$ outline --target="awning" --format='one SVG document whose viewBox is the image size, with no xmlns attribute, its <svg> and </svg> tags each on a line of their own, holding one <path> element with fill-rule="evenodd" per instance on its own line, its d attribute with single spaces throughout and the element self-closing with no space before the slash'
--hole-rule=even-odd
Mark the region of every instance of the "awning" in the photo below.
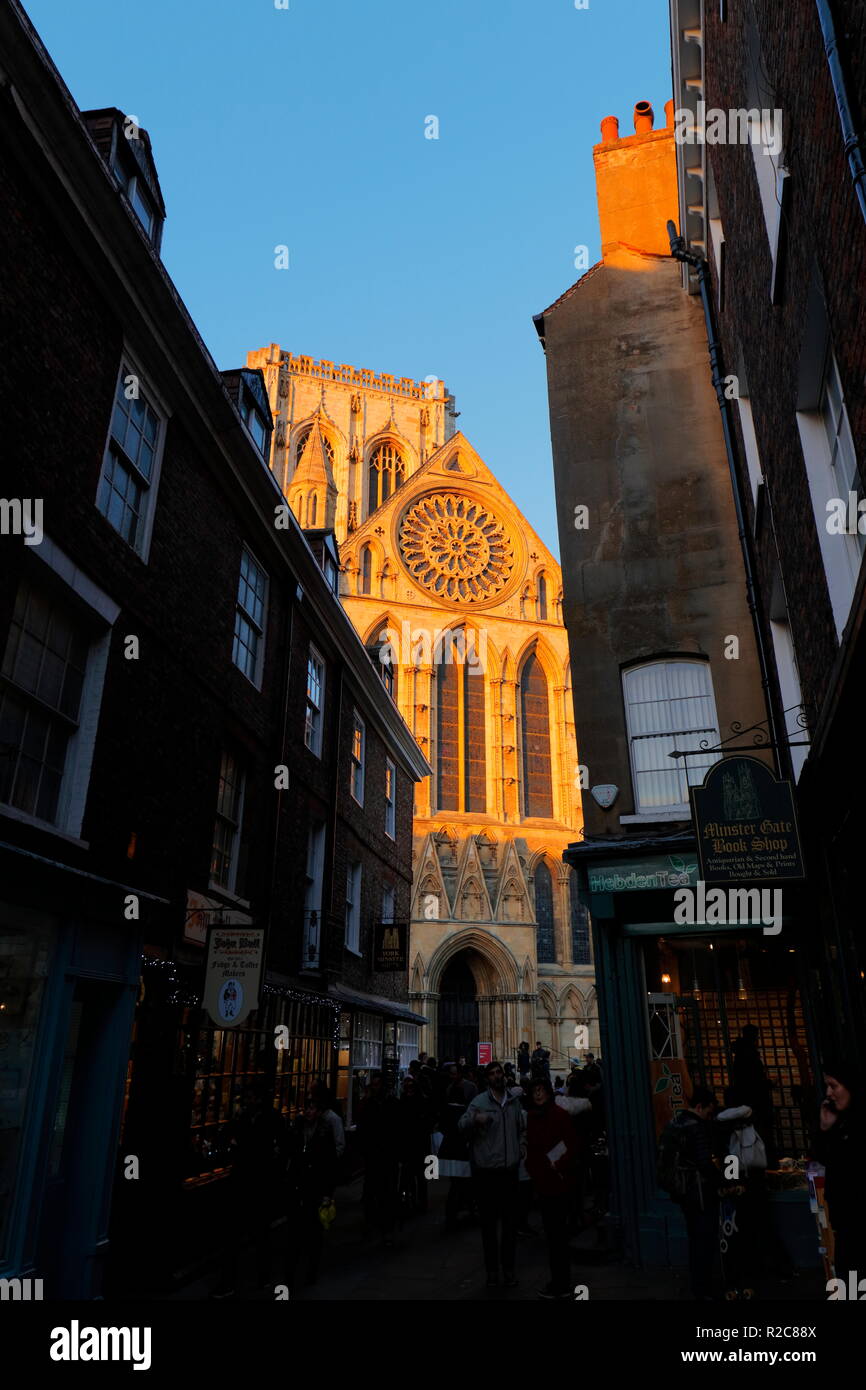
<svg viewBox="0 0 866 1390">
<path fill-rule="evenodd" d="M 425 1016 L 412 1012 L 405 1004 L 378 996 L 374 996 L 342 986 L 329 987 L 328 996 L 342 1003 L 363 1008 L 371 1012 L 381 1012 L 403 1021 L 425 1025 L 428 1021 Z"/>
</svg>

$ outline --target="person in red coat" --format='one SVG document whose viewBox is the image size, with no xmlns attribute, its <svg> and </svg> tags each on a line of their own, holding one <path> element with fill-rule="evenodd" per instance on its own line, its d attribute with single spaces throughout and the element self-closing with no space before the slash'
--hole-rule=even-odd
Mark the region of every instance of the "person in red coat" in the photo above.
<svg viewBox="0 0 866 1390">
<path fill-rule="evenodd" d="M 555 1103 L 553 1090 L 549 1078 L 539 1077 L 532 1080 L 527 1116 L 527 1140 L 526 1167 L 539 1200 L 550 1263 L 551 1281 L 538 1295 L 545 1299 L 571 1299 L 570 1260 L 568 1242 L 568 1220 L 577 1180 L 578 1146 L 574 1126 L 569 1115 Z"/>
</svg>

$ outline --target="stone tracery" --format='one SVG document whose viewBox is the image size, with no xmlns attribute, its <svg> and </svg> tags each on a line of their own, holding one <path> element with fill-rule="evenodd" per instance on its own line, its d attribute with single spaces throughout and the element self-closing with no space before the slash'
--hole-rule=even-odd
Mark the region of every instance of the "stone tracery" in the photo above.
<svg viewBox="0 0 866 1390">
<path fill-rule="evenodd" d="M 409 507 L 400 524 L 400 546 L 403 563 L 415 581 L 434 595 L 459 603 L 478 603 L 496 597 L 510 581 L 515 563 L 513 546 L 505 526 L 488 507 L 470 497 L 448 492 L 429 495 L 418 500 Z"/>
</svg>

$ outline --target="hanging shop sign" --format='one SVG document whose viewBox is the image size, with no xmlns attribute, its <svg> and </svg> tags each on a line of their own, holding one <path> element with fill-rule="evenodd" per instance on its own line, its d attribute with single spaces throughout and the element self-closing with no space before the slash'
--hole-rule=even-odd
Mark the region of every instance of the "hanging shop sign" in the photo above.
<svg viewBox="0 0 866 1390">
<path fill-rule="evenodd" d="M 492 1042 L 478 1042 L 477 1047 L 478 1057 L 477 1066 L 484 1066 L 490 1063 L 493 1059 L 493 1047 Z"/>
<path fill-rule="evenodd" d="M 598 863 L 588 868 L 589 889 L 590 893 L 608 893 L 694 886 L 699 878 L 698 860 L 693 850 L 678 855 L 652 856 L 639 859 L 618 860 L 610 863 Z"/>
<path fill-rule="evenodd" d="M 408 971 L 408 923 L 387 922 L 375 924 L 374 931 L 373 971 L 380 972 Z"/>
<path fill-rule="evenodd" d="M 264 930 L 260 928 L 225 926 L 213 926 L 209 931 L 203 1004 L 212 1021 L 220 1028 L 236 1027 L 257 1007 L 264 949 Z"/>
<path fill-rule="evenodd" d="M 701 786 L 692 786 L 690 792 L 702 881 L 708 883 L 769 882 L 801 879 L 805 877 L 791 782 L 777 779 L 766 764 L 750 756 L 722 758 L 709 769 Z"/>
<path fill-rule="evenodd" d="M 187 895 L 183 941 L 203 946 L 207 945 L 207 934 L 209 927 L 217 925 L 228 925 L 243 926 L 252 924 L 252 916 L 217 899 L 208 897 L 189 889 Z"/>
</svg>

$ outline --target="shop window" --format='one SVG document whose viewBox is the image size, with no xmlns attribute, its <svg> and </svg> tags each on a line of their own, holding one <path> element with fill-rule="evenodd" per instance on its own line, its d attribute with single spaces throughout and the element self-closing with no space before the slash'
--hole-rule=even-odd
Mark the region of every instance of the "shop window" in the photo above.
<svg viewBox="0 0 866 1390">
<path fill-rule="evenodd" d="M 681 815 L 684 820 L 690 817 L 688 786 L 702 783 L 706 771 L 720 756 L 717 751 L 707 751 L 686 759 L 673 759 L 668 755 L 675 750 L 698 750 L 703 743 L 710 750 L 719 743 L 718 724 L 709 663 L 700 661 L 670 660 L 650 663 L 631 668 L 622 674 L 636 813 L 647 815 Z"/>
<path fill-rule="evenodd" d="M 24 1149 L 25 1124 L 38 1039 L 44 991 L 56 942 L 56 929 L 52 926 L 24 927 L 3 922 L 0 926 L 0 1074 L 0 1268 L 15 1256 L 16 1222 L 25 1218 L 24 1204 L 15 1202 L 18 1179 L 24 1178 L 32 1164 L 33 1155 L 28 1155 Z"/>
</svg>

